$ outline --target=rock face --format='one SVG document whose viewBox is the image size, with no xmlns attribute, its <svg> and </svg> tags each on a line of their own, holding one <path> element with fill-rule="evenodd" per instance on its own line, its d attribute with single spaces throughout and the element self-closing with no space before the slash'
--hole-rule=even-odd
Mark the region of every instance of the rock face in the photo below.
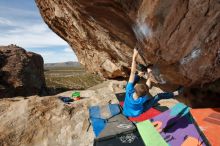
<svg viewBox="0 0 220 146">
<path fill-rule="evenodd" d="M 142 56 L 146 62 L 155 64 L 159 69 L 165 80 L 173 84 L 180 84 L 188 86 L 208 83 L 220 78 L 220 4 L 218 0 L 135 0 L 82 0 L 78 1 L 68 0 L 35 0 L 45 21 L 52 30 L 63 38 L 71 45 L 82 64 L 89 70 L 93 72 L 97 72 L 107 78 L 127 77 L 129 68 L 131 62 L 132 50 L 136 43 L 141 45 L 141 52 Z"/>
<path fill-rule="evenodd" d="M 44 73 L 43 64 L 43 58 L 39 55 L 34 53 L 28 52 L 21 48 L 13 45 L 9 45 L 11 46 L 0 46 L 0 98 L 5 97 L 23 96 L 27 96 L 39 94 L 44 89 L 45 85 Z"/>
</svg>

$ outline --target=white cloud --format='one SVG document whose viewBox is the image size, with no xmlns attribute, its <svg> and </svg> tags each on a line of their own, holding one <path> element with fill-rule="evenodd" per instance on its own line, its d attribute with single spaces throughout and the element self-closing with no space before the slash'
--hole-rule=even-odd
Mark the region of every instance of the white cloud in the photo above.
<svg viewBox="0 0 220 146">
<path fill-rule="evenodd" d="M 48 29 L 48 27 L 44 24 L 34 24 L 30 26 L 15 25 L 15 27 L 13 29 L 9 30 L 8 31 L 9 34 L 22 33 L 29 33 L 36 34 L 50 32 Z"/>
<path fill-rule="evenodd" d="M 38 52 L 39 54 L 47 58 L 47 57 L 51 56 L 55 56 L 57 55 L 53 52 L 49 51 L 44 51 L 46 52 Z"/>
<path fill-rule="evenodd" d="M 11 21 L 8 19 L 1 17 L 0 18 L 0 25 L 6 25 L 10 26 L 13 25 L 12 21 Z"/>
<path fill-rule="evenodd" d="M 36 50 L 33 52 L 40 54 L 44 59 L 44 63 L 54 63 L 61 62 L 74 61 L 78 61 L 77 57 L 76 56 L 73 52 L 71 53 L 65 52 L 65 51 L 61 49 L 62 51 L 57 52 L 53 51 L 41 51 L 43 50 L 37 51 Z"/>
<path fill-rule="evenodd" d="M 64 52 L 70 52 L 68 53 L 73 52 L 72 48 L 68 47 L 64 49 Z"/>
<path fill-rule="evenodd" d="M 31 24 L 33 25 L 27 24 L 21 24 L 17 22 L 12 22 L 11 20 L 5 19 L 0 19 L 0 22 L 5 22 L 4 25 L 13 24 L 14 26 L 8 30 L 4 30 L 4 33 L 1 34 L 0 44 L 3 45 L 15 44 L 22 47 L 26 48 L 45 47 L 57 46 L 60 45 L 60 46 L 67 45 L 67 43 L 50 30 L 49 29 L 46 25 L 47 24 L 38 23 L 40 24 Z"/>
<path fill-rule="evenodd" d="M 34 17 L 38 16 L 38 12 L 37 14 L 36 11 L 29 10 L 25 9 L 21 9 L 14 7 L 10 7 L 0 6 L 1 13 L 4 14 L 16 16 L 26 17 L 29 16 Z"/>
</svg>

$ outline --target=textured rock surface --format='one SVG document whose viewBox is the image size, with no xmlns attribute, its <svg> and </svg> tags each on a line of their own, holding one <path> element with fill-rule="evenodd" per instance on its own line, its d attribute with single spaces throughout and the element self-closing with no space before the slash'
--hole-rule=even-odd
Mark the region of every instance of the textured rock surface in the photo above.
<svg viewBox="0 0 220 146">
<path fill-rule="evenodd" d="M 94 105 L 107 104 L 110 99 L 113 103 L 117 103 L 116 96 L 115 98 L 114 92 L 121 92 L 126 82 L 109 81 L 111 82 L 106 82 L 89 90 L 81 91 L 81 95 L 84 99 L 75 102 L 70 106 L 66 106 L 59 100 L 57 96 L 39 97 L 35 96 L 29 97 L 25 99 L 21 97 L 10 99 L 4 99 L 0 100 L 0 145 L 7 146 L 65 146 L 92 146 L 94 137 L 93 132 L 91 126 L 88 132 L 86 131 L 89 125 L 88 120 L 88 107 Z M 64 96 L 69 96 L 72 94 L 72 90 L 64 93 L 58 94 Z"/>
<path fill-rule="evenodd" d="M 39 55 L 34 53 L 28 52 L 21 48 L 13 45 L 9 45 L 11 46 L 0 46 L 0 98 L 4 97 L 25 96 L 35 95 L 40 93 L 41 91 L 45 86 L 44 72 L 43 65 L 43 58 Z"/>
<path fill-rule="evenodd" d="M 42 16 L 50 28 L 64 39 L 71 45 L 78 57 L 81 63 L 85 65 L 88 70 L 102 74 L 104 77 L 111 78 L 123 76 L 124 77 L 128 75 L 128 69 L 131 62 L 132 50 L 137 41 L 143 45 L 141 53 L 147 62 L 153 63 L 157 65 L 166 80 L 170 83 L 188 85 L 197 85 L 212 82 L 220 77 L 220 4 L 218 0 L 134 0 L 79 0 L 36 0 Z"/>
<path fill-rule="evenodd" d="M 26 98 L 20 97 L 15 98 L 11 99 L 0 99 L 0 145 L 5 146 L 92 146 L 93 144 L 94 135 L 91 126 L 87 133 L 88 124 L 88 107 L 94 105 L 98 105 L 107 104 L 110 100 L 114 103 L 119 103 L 114 93 L 119 93 L 124 92 L 124 89 L 126 82 L 112 81 L 107 81 L 103 83 L 91 88 L 87 90 L 81 91 L 81 95 L 84 99 L 75 102 L 70 106 L 66 106 L 59 100 L 57 96 L 40 97 L 34 96 Z M 175 104 L 177 102 L 172 99 L 167 101 L 165 106 L 169 107 Z M 64 93 L 59 94 L 58 96 L 69 96 L 72 94 L 72 90 Z M 157 89 L 152 89 L 155 90 L 154 94 L 161 91 Z"/>
</svg>

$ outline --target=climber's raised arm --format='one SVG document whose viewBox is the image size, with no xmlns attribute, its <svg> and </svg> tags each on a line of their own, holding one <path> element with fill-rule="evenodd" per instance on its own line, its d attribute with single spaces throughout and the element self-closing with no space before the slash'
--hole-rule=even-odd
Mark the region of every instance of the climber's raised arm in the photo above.
<svg viewBox="0 0 220 146">
<path fill-rule="evenodd" d="M 132 62 L 131 71 L 129 79 L 129 82 L 132 83 L 134 82 L 136 69 L 136 60 L 138 53 L 137 49 L 135 48 L 133 53 Z"/>
</svg>

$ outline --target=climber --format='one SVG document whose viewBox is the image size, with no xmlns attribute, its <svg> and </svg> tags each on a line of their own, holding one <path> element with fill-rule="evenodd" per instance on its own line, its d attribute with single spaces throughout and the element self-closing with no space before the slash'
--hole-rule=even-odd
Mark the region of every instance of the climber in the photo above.
<svg viewBox="0 0 220 146">
<path fill-rule="evenodd" d="M 151 78 L 150 80 L 148 75 L 146 84 L 141 84 L 136 82 L 141 78 L 136 74 L 136 59 L 138 55 L 138 52 L 136 48 L 135 47 L 132 59 L 131 73 L 130 74 L 129 80 L 126 87 L 125 102 L 124 101 L 123 113 L 124 115 L 130 117 L 134 117 L 138 116 L 142 113 L 150 108 L 161 99 L 167 99 L 172 98 L 180 94 L 182 90 L 182 87 L 181 89 L 174 92 L 161 93 L 152 98 L 150 98 L 149 91 L 149 85 L 151 85 L 147 82 L 151 82 Z M 145 74 L 143 72 L 139 72 L 139 75 L 141 74 L 141 75 Z M 151 71 L 150 69 L 149 72 Z"/>
<path fill-rule="evenodd" d="M 152 70 L 153 65 L 151 64 L 150 64 L 146 66 L 142 64 L 138 64 L 137 67 L 136 75 L 136 79 L 134 83 L 134 86 L 140 79 L 141 78 L 142 78 L 146 80 L 146 85 L 150 88 L 151 88 L 151 84 L 152 82 L 158 84 L 158 82 L 153 73 Z"/>
</svg>

